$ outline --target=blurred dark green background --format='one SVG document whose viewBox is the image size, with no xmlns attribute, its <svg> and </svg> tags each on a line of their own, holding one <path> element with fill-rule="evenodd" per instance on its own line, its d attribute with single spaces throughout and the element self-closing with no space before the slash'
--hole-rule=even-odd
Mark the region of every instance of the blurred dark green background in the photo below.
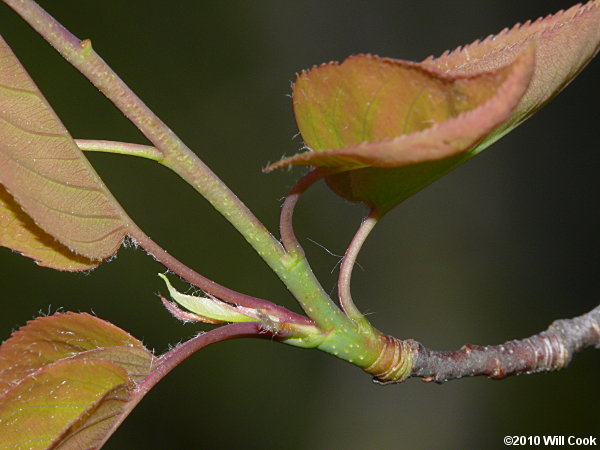
<svg viewBox="0 0 600 450">
<path fill-rule="evenodd" d="M 353 282 L 354 298 L 378 328 L 397 336 L 417 339 L 435 349 L 454 349 L 465 343 L 493 344 L 539 332 L 555 319 L 583 314 L 598 303 L 598 64 L 597 60 L 549 106 L 498 144 L 388 214 L 365 246 Z M 45 1 L 39 2 L 80 38 L 87 38 L 129 85 L 224 179 L 271 229 L 275 231 L 282 197 L 304 170 L 298 169 L 263 175 L 260 167 L 300 148 L 288 96 L 295 71 L 362 51 L 415 61 L 499 31 L 505 26 L 571 6 L 571 1 L 466 0 L 461 2 L 380 0 L 292 1 Z M 599 353 L 590 349 L 577 356 L 569 368 L 559 373 L 517 377 L 498 382 L 481 378 L 457 381 L 441 386 L 412 381 L 392 387 L 377 387 L 359 370 L 328 355 L 262 341 L 247 340 L 217 344 L 192 357 L 158 385 L 106 446 L 116 449 L 229 448 L 352 448 L 502 448 L 503 435 L 599 435 Z M 199 272 L 227 286 L 296 308 L 289 294 L 227 222 L 173 174 L 149 161 L 106 155 L 89 157 L 123 206 L 156 241 Z M 178 324 L 163 308 L 154 293 L 166 290 L 156 275 L 162 268 L 140 250 L 121 249 L 116 259 L 89 274 L 69 274 L 43 269 L 5 249 L 0 249 L 0 286 L 2 290 L 1 340 L 37 314 L 61 310 L 91 311 L 131 332 L 159 353 L 200 330 L 200 326 Z M 3 4 L 0 8 L 0 30 L 75 137 L 145 142 L 134 127 Z M 297 230 L 315 270 L 327 289 L 334 289 L 336 258 L 325 251 L 342 255 L 364 211 L 317 186 L 302 199 L 297 215 Z"/>
</svg>

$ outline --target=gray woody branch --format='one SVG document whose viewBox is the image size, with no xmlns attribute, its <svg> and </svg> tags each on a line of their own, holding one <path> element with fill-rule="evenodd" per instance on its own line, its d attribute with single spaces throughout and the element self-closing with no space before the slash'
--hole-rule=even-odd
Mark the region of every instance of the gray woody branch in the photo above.
<svg viewBox="0 0 600 450">
<path fill-rule="evenodd" d="M 410 360 L 411 368 L 407 375 L 399 379 L 392 379 L 375 375 L 374 381 L 385 384 L 401 382 L 410 377 L 419 377 L 424 381 L 440 383 L 464 377 L 483 375 L 496 379 L 500 379 L 512 375 L 560 370 L 569 364 L 575 353 L 587 347 L 600 348 L 600 305 L 589 312 L 576 318 L 557 320 L 550 325 L 547 330 L 522 340 L 513 340 L 497 346 L 480 346 L 468 344 L 456 351 L 436 351 L 428 349 L 418 342 L 410 340 L 402 341 L 395 339 L 396 354 L 402 354 Z"/>
</svg>

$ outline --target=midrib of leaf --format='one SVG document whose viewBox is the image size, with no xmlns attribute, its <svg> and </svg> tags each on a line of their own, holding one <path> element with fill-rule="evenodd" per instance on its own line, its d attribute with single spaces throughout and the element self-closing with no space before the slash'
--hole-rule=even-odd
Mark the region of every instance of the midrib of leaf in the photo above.
<svg viewBox="0 0 600 450">
<path fill-rule="evenodd" d="M 90 439 L 82 435 L 86 433 L 93 433 L 96 437 L 92 439 L 100 444 L 105 437 L 103 432 L 99 432 L 98 427 L 103 425 L 104 421 L 104 427 L 109 428 L 114 425 L 110 421 L 117 421 L 130 400 L 130 395 L 118 397 L 123 390 L 128 394 L 127 385 L 119 385 L 109 391 L 100 399 L 94 404 L 89 407 L 86 413 L 85 425 L 68 430 L 61 436 L 55 439 L 52 443 L 55 448 L 69 448 L 70 442 L 74 439 L 81 439 L 88 445 L 92 444 Z M 109 406 L 110 402 L 122 404 L 121 408 L 117 407 L 111 412 Z M 72 444 L 80 446 L 77 442 Z M 77 425 L 77 421 L 72 425 Z"/>
</svg>

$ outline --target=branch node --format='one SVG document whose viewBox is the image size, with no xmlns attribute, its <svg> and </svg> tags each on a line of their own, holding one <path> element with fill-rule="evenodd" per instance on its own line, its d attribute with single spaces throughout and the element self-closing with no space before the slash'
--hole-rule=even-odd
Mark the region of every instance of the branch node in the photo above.
<svg viewBox="0 0 600 450">
<path fill-rule="evenodd" d="M 412 369 L 414 357 L 418 354 L 418 348 L 420 344 L 411 340 L 401 340 L 389 335 L 381 335 L 381 339 L 383 343 L 382 349 L 377 358 L 370 366 L 364 369 L 368 373 L 374 376 L 373 381 L 378 384 L 383 384 L 400 383 L 410 376 Z"/>
</svg>

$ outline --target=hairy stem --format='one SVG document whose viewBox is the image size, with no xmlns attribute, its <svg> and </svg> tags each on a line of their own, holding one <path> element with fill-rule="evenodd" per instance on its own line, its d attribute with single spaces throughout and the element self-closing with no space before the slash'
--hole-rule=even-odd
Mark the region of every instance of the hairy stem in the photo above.
<svg viewBox="0 0 600 450">
<path fill-rule="evenodd" d="M 304 252 L 296 237 L 293 226 L 293 217 L 294 211 L 300 196 L 311 186 L 323 177 L 324 173 L 318 169 L 314 169 L 309 172 L 298 181 L 290 191 L 286 197 L 281 209 L 280 220 L 280 232 L 283 245 L 287 252 L 293 253 L 304 254 Z"/>
<path fill-rule="evenodd" d="M 258 337 L 271 338 L 273 335 L 262 330 L 259 323 L 253 322 L 246 323 L 237 323 L 223 326 L 197 336 L 177 346 L 157 359 L 157 364 L 149 375 L 138 385 L 125 407 L 122 411 L 118 420 L 111 424 L 112 431 L 105 433 L 106 439 L 98 444 L 101 446 L 111 437 L 113 432 L 120 426 L 123 421 L 149 391 L 170 372 L 190 356 L 199 350 L 211 344 L 218 342 L 236 338 L 251 337 Z"/>
<path fill-rule="evenodd" d="M 296 298 L 307 315 L 323 330 L 327 332 L 335 328 L 350 329 L 347 319 L 329 297 L 314 277 L 313 273 L 307 261 L 302 247 L 298 241 L 293 228 L 293 215 L 300 196 L 312 185 L 326 175 L 326 172 L 320 169 L 314 169 L 301 178 L 289 192 L 282 206 L 280 217 L 280 230 L 282 242 L 287 253 L 287 259 L 290 275 L 288 283 L 293 283 L 297 285 L 297 290 L 302 291 L 305 295 Z"/>
<path fill-rule="evenodd" d="M 300 195 L 311 185 L 324 175 L 316 169 L 303 177 L 292 190 L 282 206 L 282 235 L 288 244 L 287 252 L 281 260 L 286 270 L 281 276 L 286 285 L 295 296 L 306 313 L 324 330 L 329 330 L 336 326 L 341 325 L 339 321 L 340 311 L 324 291 L 315 277 L 294 234 L 292 222 L 294 209 Z M 158 260 L 175 273 L 214 296 L 239 305 L 262 309 L 273 312 L 284 321 L 289 322 L 312 324 L 310 319 L 297 315 L 293 317 L 274 311 L 279 307 L 269 302 L 240 294 L 211 281 L 182 264 L 157 245 L 141 230 L 135 224 L 131 224 L 129 233 L 135 240 Z M 155 160 L 162 164 L 162 160 L 155 147 L 120 142 L 92 140 L 76 140 L 77 145 L 83 150 L 137 156 Z M 294 314 L 283 308 L 279 308 L 289 314 Z"/>
<path fill-rule="evenodd" d="M 81 41 L 66 29 L 32 0 L 2 0 L 26 21 L 64 57 L 98 88 L 147 137 L 162 154 L 161 162 L 176 172 L 207 199 L 246 239 L 268 264 L 278 272 L 282 272 L 280 258 L 284 255 L 284 251 L 278 240 L 273 237 L 264 226 L 224 183 L 152 112 L 100 57 L 93 49 L 89 40 Z"/>
<path fill-rule="evenodd" d="M 363 221 L 360 226 L 345 253 L 340 269 L 338 281 L 338 293 L 341 306 L 344 311 L 352 320 L 359 321 L 364 321 L 364 316 L 354 304 L 351 294 L 351 276 L 358 255 L 366 239 L 379 220 L 380 216 L 374 209 Z"/>
<path fill-rule="evenodd" d="M 32 0 L 2 0 L 13 9 L 110 100 L 129 118 L 162 154 L 160 162 L 176 172 L 212 204 L 243 236 L 284 283 L 319 327 L 327 331 L 339 324 L 340 316 L 335 306 L 318 282 L 305 260 L 286 253 L 281 244 L 222 181 L 144 104 L 93 49 L 90 40 L 79 40 Z M 147 240 L 132 235 L 142 245 Z"/>
<path fill-rule="evenodd" d="M 150 375 L 137 387 L 136 391 L 143 395 L 158 383 L 163 377 L 191 355 L 210 344 L 235 338 L 250 337 L 256 337 L 273 338 L 272 334 L 262 329 L 260 322 L 246 322 L 221 326 L 208 332 L 199 335 L 177 346 L 163 355 L 158 360 L 157 365 L 152 371 Z"/>
<path fill-rule="evenodd" d="M 157 260 L 174 273 L 211 295 L 237 305 L 265 311 L 276 317 L 283 322 L 289 322 L 309 325 L 313 322 L 306 317 L 292 312 L 269 301 L 244 294 L 238 292 L 223 286 L 203 276 L 179 261 L 156 243 L 132 221 L 128 227 L 128 235 L 134 240 Z M 91 140 L 75 139 L 76 143 L 81 150 L 86 151 L 114 153 L 141 157 L 161 162 L 163 154 L 154 147 L 144 145 L 102 140 Z"/>
<path fill-rule="evenodd" d="M 293 228 L 293 213 L 299 198 L 310 186 L 324 176 L 323 172 L 317 169 L 308 173 L 297 182 L 284 201 L 281 214 L 281 235 L 287 253 L 283 259 L 288 274 L 285 281 L 292 292 L 298 293 L 297 297 L 302 307 L 312 319 L 319 322 L 325 331 L 341 324 L 337 318 L 340 312 L 322 289 L 313 275 L 302 249 L 295 236 Z M 132 226 L 130 234 L 143 247 L 175 273 L 214 296 L 242 306 L 260 308 L 273 313 L 285 322 L 312 324 L 311 320 L 274 305 L 270 302 L 241 294 L 224 287 L 204 277 L 182 264 L 155 243 L 136 226 Z M 120 142 L 77 139 L 76 144 L 84 151 L 104 152 L 143 157 L 162 163 L 161 154 L 154 147 Z"/>
<path fill-rule="evenodd" d="M 382 383 L 399 383 L 411 377 L 418 377 L 424 380 L 440 383 L 465 377 L 484 375 L 497 380 L 512 375 L 560 370 L 568 365 L 575 354 L 585 348 L 592 347 L 600 348 L 600 305 L 589 312 L 576 318 L 557 320 L 550 325 L 547 330 L 522 340 L 512 340 L 501 345 L 489 346 L 466 345 L 456 351 L 436 351 L 428 349 L 418 342 L 410 340 L 402 341 L 388 336 L 389 343 L 381 353 L 376 366 L 367 371 L 376 376 L 375 381 Z"/>
</svg>

